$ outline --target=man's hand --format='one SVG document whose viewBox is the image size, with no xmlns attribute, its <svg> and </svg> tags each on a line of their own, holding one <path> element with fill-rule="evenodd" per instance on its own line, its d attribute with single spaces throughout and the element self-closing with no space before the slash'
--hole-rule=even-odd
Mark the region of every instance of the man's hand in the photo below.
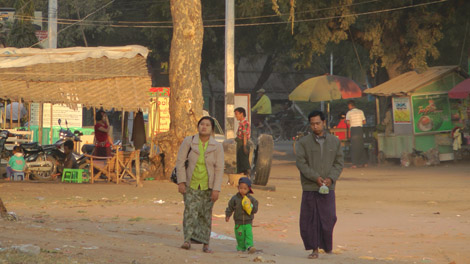
<svg viewBox="0 0 470 264">
<path fill-rule="evenodd" d="M 323 185 L 324 179 L 322 177 L 318 177 L 317 180 L 317 185 L 321 187 Z"/>
<path fill-rule="evenodd" d="M 331 187 L 332 182 L 333 181 L 329 178 L 327 178 L 323 181 L 325 185 L 329 187 L 330 185 Z"/>
<path fill-rule="evenodd" d="M 186 183 L 179 183 L 178 186 L 178 190 L 181 194 L 185 194 L 186 192 Z"/>
<path fill-rule="evenodd" d="M 229 222 L 230 218 L 229 216 L 226 216 L 225 221 L 228 222 Z"/>
<path fill-rule="evenodd" d="M 214 204 L 218 199 L 219 195 L 219 191 L 217 191 L 213 190 L 211 196 L 211 200 Z"/>
</svg>

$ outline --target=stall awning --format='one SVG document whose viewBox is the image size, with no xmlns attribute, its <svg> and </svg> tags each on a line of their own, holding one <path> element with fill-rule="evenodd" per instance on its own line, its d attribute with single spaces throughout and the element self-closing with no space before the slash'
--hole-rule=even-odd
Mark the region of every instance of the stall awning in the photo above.
<svg viewBox="0 0 470 264">
<path fill-rule="evenodd" d="M 121 47 L 95 47 L 85 48 L 81 47 L 58 49 L 20 49 L 10 48 L 0 49 L 0 98 L 16 100 L 20 98 L 27 102 L 62 104 L 75 108 L 78 103 L 88 107 L 94 107 L 108 109 L 114 108 L 132 111 L 149 106 L 148 90 L 151 85 L 151 80 L 148 73 L 146 58 L 148 54 L 148 49 L 141 46 L 133 45 Z"/>
<path fill-rule="evenodd" d="M 452 71 L 456 71 L 458 68 L 458 66 L 438 66 L 429 68 L 425 72 L 419 73 L 415 71 L 411 71 L 400 75 L 386 82 L 375 87 L 364 90 L 364 93 L 369 94 L 380 96 L 406 95 L 421 87 L 426 84 L 438 79 L 442 76 L 447 74 Z"/>
<path fill-rule="evenodd" d="M 453 88 L 450 90 L 448 94 L 450 98 L 459 99 L 463 99 L 469 97 L 470 91 L 470 79 L 466 79 L 458 84 Z"/>
</svg>

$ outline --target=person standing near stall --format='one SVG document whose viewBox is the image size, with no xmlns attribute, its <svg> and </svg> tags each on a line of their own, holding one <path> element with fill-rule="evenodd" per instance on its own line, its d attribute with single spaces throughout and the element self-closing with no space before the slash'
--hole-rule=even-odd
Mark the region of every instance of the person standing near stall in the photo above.
<svg viewBox="0 0 470 264">
<path fill-rule="evenodd" d="M 109 139 L 110 126 L 109 122 L 108 117 L 105 111 L 101 110 L 96 113 L 96 123 L 94 127 L 95 133 L 95 144 L 94 155 L 102 157 L 111 157 L 111 142 Z"/>
<path fill-rule="evenodd" d="M 351 100 L 348 102 L 348 106 L 349 110 L 346 115 L 346 121 L 350 128 L 351 144 L 350 151 L 352 164 L 351 168 L 363 167 L 367 167 L 366 154 L 364 149 L 363 130 L 363 125 L 366 124 L 366 120 L 363 111 L 355 107 L 355 102 Z"/>
</svg>

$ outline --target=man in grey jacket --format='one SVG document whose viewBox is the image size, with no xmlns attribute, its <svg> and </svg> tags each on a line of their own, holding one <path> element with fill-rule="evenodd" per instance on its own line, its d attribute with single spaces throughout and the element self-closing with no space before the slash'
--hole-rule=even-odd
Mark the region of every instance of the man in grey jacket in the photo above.
<svg viewBox="0 0 470 264">
<path fill-rule="evenodd" d="M 318 258 L 318 250 L 323 249 L 327 253 L 331 253 L 332 247 L 333 229 L 337 219 L 336 215 L 335 198 L 335 184 L 341 173 L 343 168 L 343 154 L 340 142 L 336 137 L 325 131 L 325 116 L 323 112 L 319 111 L 313 111 L 309 116 L 309 122 L 314 134 L 305 136 L 297 143 L 296 150 L 296 164 L 300 172 L 301 183 L 303 192 L 302 197 L 300 217 L 300 232 L 306 250 L 313 250 L 308 258 Z M 326 186 L 321 189 L 329 188 L 325 191 L 319 191 L 321 186 Z"/>
</svg>

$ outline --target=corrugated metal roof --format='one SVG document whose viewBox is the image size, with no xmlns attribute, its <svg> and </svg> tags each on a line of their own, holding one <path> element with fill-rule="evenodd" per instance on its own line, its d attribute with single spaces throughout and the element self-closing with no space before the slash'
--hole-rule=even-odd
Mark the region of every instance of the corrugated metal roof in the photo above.
<svg viewBox="0 0 470 264">
<path fill-rule="evenodd" d="M 366 89 L 364 93 L 381 96 L 402 95 L 406 95 L 423 86 L 435 80 L 439 79 L 445 75 L 453 71 L 457 70 L 458 66 L 441 66 L 431 67 L 423 73 L 418 73 L 415 71 L 411 71 L 400 75 L 384 83 L 372 88 Z"/>
</svg>

